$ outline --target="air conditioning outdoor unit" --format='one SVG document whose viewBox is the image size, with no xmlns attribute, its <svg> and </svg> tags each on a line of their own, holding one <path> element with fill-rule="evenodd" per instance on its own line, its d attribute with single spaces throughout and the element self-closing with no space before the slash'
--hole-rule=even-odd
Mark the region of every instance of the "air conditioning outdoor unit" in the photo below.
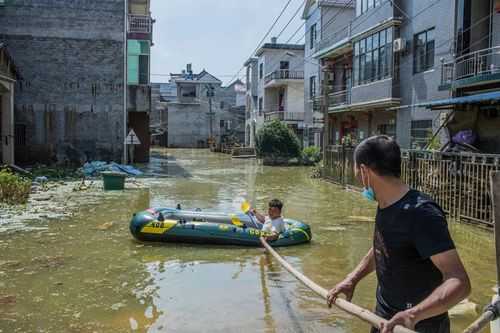
<svg viewBox="0 0 500 333">
<path fill-rule="evenodd" d="M 404 52 L 406 48 L 406 40 L 402 38 L 398 38 L 393 41 L 393 52 Z"/>
</svg>

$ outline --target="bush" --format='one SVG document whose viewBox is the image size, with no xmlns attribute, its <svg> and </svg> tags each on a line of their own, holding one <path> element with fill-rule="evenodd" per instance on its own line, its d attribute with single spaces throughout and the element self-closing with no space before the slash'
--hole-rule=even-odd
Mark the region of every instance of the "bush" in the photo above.
<svg viewBox="0 0 500 333">
<path fill-rule="evenodd" d="M 0 202 L 10 204 L 23 204 L 27 202 L 31 188 L 31 181 L 25 179 L 14 174 L 8 169 L 0 169 Z"/>
<path fill-rule="evenodd" d="M 293 131 L 284 124 L 277 120 L 267 123 L 257 132 L 256 145 L 257 154 L 262 157 L 274 160 L 287 160 L 295 158 L 300 158 L 301 152 L 301 148 L 299 140 Z"/>
<path fill-rule="evenodd" d="M 302 154 L 302 161 L 304 165 L 314 165 L 320 162 L 321 160 L 321 151 L 319 147 L 314 146 L 310 146 L 303 149 Z"/>
</svg>

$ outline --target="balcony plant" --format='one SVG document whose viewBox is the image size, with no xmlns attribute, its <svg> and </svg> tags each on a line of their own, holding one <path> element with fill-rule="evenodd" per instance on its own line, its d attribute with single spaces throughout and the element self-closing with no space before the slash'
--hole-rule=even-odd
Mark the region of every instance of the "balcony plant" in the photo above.
<svg viewBox="0 0 500 333">
<path fill-rule="evenodd" d="M 275 120 L 265 124 L 257 133 L 256 147 L 258 156 L 263 159 L 264 165 L 289 165 L 293 159 L 299 160 L 301 156 L 301 148 L 299 140 L 295 133 L 283 123 L 277 120 Z"/>
</svg>

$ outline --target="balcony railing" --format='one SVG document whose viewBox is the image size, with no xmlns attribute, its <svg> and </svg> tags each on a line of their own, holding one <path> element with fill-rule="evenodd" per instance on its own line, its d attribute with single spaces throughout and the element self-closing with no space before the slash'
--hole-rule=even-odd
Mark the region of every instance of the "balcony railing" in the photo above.
<svg viewBox="0 0 500 333">
<path fill-rule="evenodd" d="M 272 111 L 270 112 L 265 112 L 264 115 L 264 120 L 267 121 L 278 120 L 282 121 L 299 122 L 304 121 L 305 116 L 305 112 L 294 112 L 276 111 Z"/>
<path fill-rule="evenodd" d="M 265 76 L 265 82 L 266 84 L 273 80 L 303 80 L 304 78 L 304 71 L 279 70 L 270 73 Z"/>
<path fill-rule="evenodd" d="M 153 21 L 151 17 L 150 16 L 142 15 L 129 15 L 128 18 L 128 32 L 131 33 L 143 33 L 147 34 L 152 33 L 152 27 Z"/>
<path fill-rule="evenodd" d="M 496 46 L 496 47 L 480 50 L 458 57 L 454 61 L 443 63 L 442 66 L 442 72 L 441 74 L 442 84 L 450 84 L 454 81 L 469 78 L 473 78 L 477 76 L 492 74 L 500 74 L 500 46 Z"/>
<path fill-rule="evenodd" d="M 350 93 L 350 89 L 346 89 L 348 90 L 344 90 L 328 94 L 328 106 L 331 107 L 335 107 L 343 105 L 350 104 L 350 98 L 351 94 Z"/>
</svg>

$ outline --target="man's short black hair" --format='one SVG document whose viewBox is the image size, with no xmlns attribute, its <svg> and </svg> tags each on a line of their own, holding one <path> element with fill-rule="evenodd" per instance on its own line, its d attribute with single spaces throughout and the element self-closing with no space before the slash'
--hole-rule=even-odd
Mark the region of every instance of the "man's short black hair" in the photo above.
<svg viewBox="0 0 500 333">
<path fill-rule="evenodd" d="M 354 159 L 357 166 L 364 164 L 381 176 L 387 176 L 400 177 L 401 173 L 401 153 L 400 148 L 396 141 L 390 137 L 385 135 L 376 135 L 368 138 L 362 141 L 356 148 L 354 152 Z"/>
<path fill-rule="evenodd" d="M 279 209 L 281 212 L 283 205 L 283 203 L 278 199 L 273 199 L 269 201 L 269 208 L 275 207 Z"/>
</svg>

